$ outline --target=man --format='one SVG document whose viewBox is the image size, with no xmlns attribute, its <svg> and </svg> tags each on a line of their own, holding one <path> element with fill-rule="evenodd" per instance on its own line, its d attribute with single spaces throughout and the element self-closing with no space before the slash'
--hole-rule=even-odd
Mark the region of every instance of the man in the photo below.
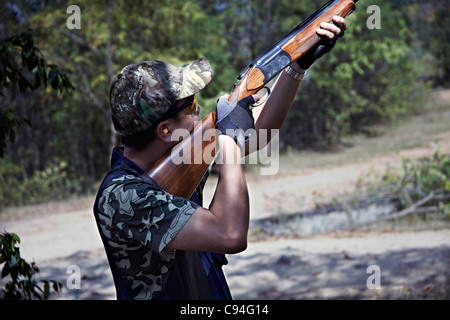
<svg viewBox="0 0 450 320">
<path fill-rule="evenodd" d="M 260 98 L 255 95 L 241 100 L 235 105 L 229 105 L 225 96 L 220 99 L 217 108 L 217 127 L 223 134 L 218 136 L 218 149 L 222 156 L 217 187 L 209 208 L 201 207 L 202 182 L 190 200 L 174 196 L 161 189 L 147 174 L 152 165 L 177 143 L 171 138 L 176 129 L 192 130 L 198 118 L 198 107 L 195 95 L 211 82 L 211 68 L 207 59 L 200 59 L 180 68 L 157 60 L 141 62 L 125 67 L 112 83 L 110 93 L 112 120 L 125 145 L 113 151 L 110 170 L 100 187 L 94 207 L 94 212 L 113 275 L 118 299 L 232 299 L 221 266 L 227 263 L 224 254 L 241 252 L 246 249 L 249 220 L 249 202 L 247 186 L 240 158 L 244 154 L 243 142 L 234 135 L 226 135 L 230 130 L 255 128 L 257 134 L 259 129 L 279 129 L 287 114 L 307 68 L 318 58 L 332 48 L 336 39 L 343 35 L 346 25 L 344 18 L 334 17 L 334 23 L 323 23 L 317 31 L 325 44 L 317 48 L 282 72 L 272 90 L 272 94 L 263 106 L 250 111 L 249 106 Z"/>
</svg>

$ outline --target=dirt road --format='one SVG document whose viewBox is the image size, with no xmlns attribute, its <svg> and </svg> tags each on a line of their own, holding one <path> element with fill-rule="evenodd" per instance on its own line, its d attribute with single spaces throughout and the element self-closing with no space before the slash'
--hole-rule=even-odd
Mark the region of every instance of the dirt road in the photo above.
<svg viewBox="0 0 450 320">
<path fill-rule="evenodd" d="M 450 298 L 450 276 L 448 268 L 450 264 L 450 229 L 410 232 L 359 232 L 351 234 L 332 234 L 315 236 L 298 239 L 283 239 L 265 242 L 250 242 L 246 251 L 240 254 L 228 256 L 229 264 L 224 268 L 234 299 L 341 299 L 412 298 L 416 299 L 429 298 Z M 15 231 L 22 237 L 21 252 L 26 259 L 34 259 L 41 270 L 38 278 L 59 280 L 63 285 L 62 294 L 53 299 L 114 299 L 115 295 L 112 279 L 103 249 L 90 210 L 86 209 L 70 212 L 56 213 L 21 221 L 9 222 L 1 225 L 7 230 Z M 370 290 L 366 283 L 373 272 L 368 272 L 368 268 L 373 265 L 379 267 L 379 282 L 381 289 Z M 80 268 L 80 289 L 73 289 L 72 269 L 74 265 Z"/>
<path fill-rule="evenodd" d="M 229 264 L 225 269 L 232 293 L 236 299 L 368 299 L 379 298 L 450 299 L 450 281 L 448 267 L 450 263 L 450 229 L 410 231 L 336 233 L 293 239 L 278 239 L 274 241 L 250 242 L 247 250 L 240 254 L 228 256 Z M 294 212 L 313 207 L 317 200 L 326 201 L 340 194 L 353 191 L 356 181 L 372 170 L 384 169 L 388 165 L 398 165 L 402 157 L 415 158 L 432 155 L 438 145 L 442 152 L 450 153 L 450 110 L 435 116 L 443 126 L 440 130 L 425 137 L 416 128 L 418 123 L 430 124 L 427 130 L 435 130 L 436 120 L 430 118 L 413 120 L 409 130 L 404 127 L 383 140 L 365 141 L 338 154 L 310 155 L 311 167 L 298 162 L 289 163 L 289 157 L 280 159 L 281 170 L 278 175 L 263 178 L 250 174 L 248 180 L 250 192 L 252 219 Z M 21 247 L 22 256 L 29 261 L 34 260 L 40 269 L 40 278 L 59 280 L 63 285 L 62 295 L 51 297 L 57 299 L 114 299 L 115 295 L 111 276 L 92 213 L 93 197 L 60 204 L 48 204 L 4 211 L 0 214 L 0 229 L 19 234 L 22 240 Z M 71 266 L 78 266 L 80 271 L 80 289 L 70 289 Z M 414 145 L 397 147 L 393 144 L 398 134 L 401 141 L 412 139 Z M 214 176 L 205 191 L 206 204 L 213 194 Z M 370 289 L 370 284 L 380 284 L 381 289 Z M 333 157 L 344 157 L 337 163 L 333 163 Z M 367 152 L 367 144 L 372 144 L 372 152 Z M 369 266 L 375 266 L 375 273 L 371 273 Z M 326 164 L 318 165 L 325 158 Z"/>
<path fill-rule="evenodd" d="M 450 263 L 450 229 L 402 232 L 370 232 L 336 233 L 293 239 L 278 239 L 274 241 L 250 242 L 247 250 L 240 254 L 228 256 L 229 263 L 225 270 L 233 296 L 237 299 L 319 299 L 432 298 L 449 298 L 450 282 L 448 267 Z M 91 210 L 92 197 L 66 204 L 44 205 L 26 208 L 4 215 L 0 224 L 2 229 L 19 234 L 22 240 L 21 251 L 24 258 L 30 261 L 35 260 L 40 269 L 40 278 L 59 280 L 63 285 L 63 293 L 54 299 L 114 299 L 115 295 L 112 279 Z M 272 203 L 265 193 L 270 186 L 272 195 L 282 198 L 298 193 L 313 199 L 315 191 L 322 185 L 327 187 L 331 196 L 333 190 L 342 192 L 346 186 L 350 187 L 355 179 L 373 164 L 367 161 L 364 165 L 358 164 L 309 170 L 302 173 L 301 179 L 295 180 L 293 176 L 272 177 L 270 183 L 249 182 L 257 187 L 252 188 L 252 198 L 270 210 L 266 205 Z M 372 273 L 367 270 L 372 265 L 378 266 L 381 289 L 368 289 L 367 282 Z M 80 268 L 81 289 L 70 289 L 71 270 L 74 265 Z M 417 155 L 428 152 L 427 148 L 408 151 Z M 283 203 L 285 210 L 293 210 L 297 204 Z M 388 158 L 373 159 L 373 163 L 382 163 Z"/>
</svg>

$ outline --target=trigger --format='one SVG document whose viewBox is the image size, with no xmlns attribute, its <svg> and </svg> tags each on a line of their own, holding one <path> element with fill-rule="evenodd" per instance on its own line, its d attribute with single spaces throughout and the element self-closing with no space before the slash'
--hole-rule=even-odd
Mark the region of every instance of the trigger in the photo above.
<svg viewBox="0 0 450 320">
<path fill-rule="evenodd" d="M 262 88 L 256 93 L 259 94 L 264 90 L 266 90 L 267 91 L 265 95 L 263 96 L 259 102 L 252 105 L 253 109 L 254 107 L 258 107 L 265 103 L 270 96 L 271 95 L 271 91 L 269 87 L 266 86 Z"/>
</svg>

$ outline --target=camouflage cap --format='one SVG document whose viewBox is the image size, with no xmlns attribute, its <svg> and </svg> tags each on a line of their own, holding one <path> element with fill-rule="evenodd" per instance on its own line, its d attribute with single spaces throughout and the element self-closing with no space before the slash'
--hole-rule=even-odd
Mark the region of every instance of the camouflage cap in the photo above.
<svg viewBox="0 0 450 320">
<path fill-rule="evenodd" d="M 146 61 L 126 66 L 113 80 L 110 91 L 110 104 L 114 126 L 119 135 L 128 136 L 146 132 L 162 120 L 171 107 L 176 101 L 196 94 L 210 83 L 212 76 L 211 65 L 207 59 L 202 58 L 180 67 L 175 66 L 158 60 Z"/>
</svg>

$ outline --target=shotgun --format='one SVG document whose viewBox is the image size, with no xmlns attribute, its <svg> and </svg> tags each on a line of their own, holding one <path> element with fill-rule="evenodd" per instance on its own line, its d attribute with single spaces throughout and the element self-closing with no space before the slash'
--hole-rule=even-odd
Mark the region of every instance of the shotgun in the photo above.
<svg viewBox="0 0 450 320">
<path fill-rule="evenodd" d="M 355 3 L 359 0 L 331 0 L 326 3 L 318 10 L 279 40 L 248 65 L 244 72 L 237 77 L 238 81 L 229 97 L 229 102 L 233 103 L 257 92 L 266 86 L 269 82 L 289 65 L 318 44 L 321 38 L 315 33 L 321 22 L 332 22 L 332 17 L 338 15 L 344 18 L 355 10 Z M 184 139 L 158 161 L 153 166 L 147 173 L 162 189 L 171 194 L 185 198 L 190 198 L 214 159 L 215 153 L 215 144 L 216 136 L 209 132 L 215 132 L 215 113 L 211 112 L 195 127 L 190 136 Z M 179 160 L 174 162 L 174 156 Z"/>
</svg>

